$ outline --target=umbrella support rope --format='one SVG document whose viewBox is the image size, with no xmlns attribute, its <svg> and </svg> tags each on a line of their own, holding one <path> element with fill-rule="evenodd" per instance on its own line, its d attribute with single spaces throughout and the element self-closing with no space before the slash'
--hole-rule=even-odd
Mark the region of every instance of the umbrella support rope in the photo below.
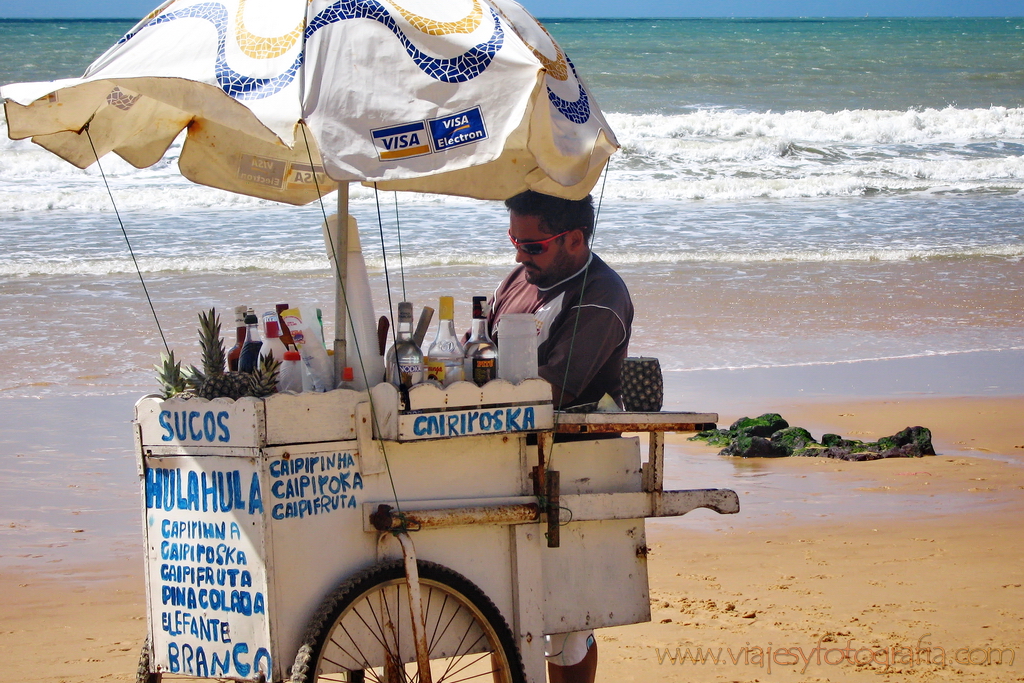
<svg viewBox="0 0 1024 683">
<path fill-rule="evenodd" d="M 574 343 L 578 329 L 585 290 L 589 273 L 590 259 L 583 271 L 583 282 L 577 304 L 577 311 L 574 319 L 573 330 L 570 340 L 570 344 L 566 360 L 566 368 L 562 383 L 563 391 L 568 378 L 573 353 Z M 602 183 L 595 212 L 594 228 L 592 232 L 590 242 L 592 247 L 596 237 L 596 231 L 606 185 L 608 170 L 610 163 L 609 158 L 602 173 Z M 559 411 L 555 409 L 553 431 L 557 432 L 559 420 Z M 551 452 L 548 458 L 548 468 L 551 469 L 554 453 L 554 445 L 552 442 Z M 561 405 L 555 407 L 561 408 Z"/>
<path fill-rule="evenodd" d="M 396 227 L 397 239 L 399 254 L 399 263 L 402 286 L 403 301 L 408 301 L 408 297 L 406 287 L 404 267 L 404 257 L 401 236 L 401 230 L 399 216 L 399 208 L 397 196 L 397 191 L 395 191 L 394 196 Z M 375 183 L 374 189 L 375 193 L 378 191 Z"/>
<path fill-rule="evenodd" d="M 383 226 L 382 215 L 377 187 L 375 182 L 374 187 L 374 195 L 377 213 L 378 223 L 378 229 L 380 237 L 381 246 L 382 260 L 384 267 L 385 281 L 388 303 L 388 315 L 392 322 L 389 328 L 392 338 L 392 345 L 397 344 L 397 327 L 393 322 L 395 318 L 395 310 L 392 299 L 387 255 L 385 247 L 385 240 Z M 403 301 L 404 299 L 404 273 L 403 275 Z"/>
<path fill-rule="evenodd" d="M 339 262 L 341 258 L 347 258 L 347 253 L 339 256 L 329 229 L 327 232 L 330 252 L 334 254 L 335 277 L 339 285 L 348 320 L 352 320 L 351 310 L 347 296 L 347 288 L 341 273 Z M 367 383 L 367 393 L 374 430 L 377 434 L 381 433 L 378 415 L 369 385 L 368 376 L 364 365 L 357 335 L 353 334 L 353 342 L 360 365 L 363 381 Z M 401 508 L 391 469 L 384 440 L 378 440 L 395 503 L 396 510 L 401 513 Z M 318 200 L 325 225 L 327 222 L 327 215 L 323 200 L 323 193 L 320 188 L 316 173 L 312 173 L 317 192 Z M 311 168 L 315 168 L 305 131 L 305 125 L 301 125 L 303 135 Z M 346 225 L 342 227 L 347 233 L 348 227 L 346 219 Z M 354 333 L 355 327 L 353 323 L 352 328 Z"/>
<path fill-rule="evenodd" d="M 137 273 L 164 347 L 165 353 L 170 357 L 170 350 L 157 314 L 125 228 L 111 190 L 89 131 L 89 125 L 87 122 L 83 129 L 89 142 L 95 158 L 98 169 L 102 178 L 116 217 L 128 248 L 129 252 Z"/>
</svg>

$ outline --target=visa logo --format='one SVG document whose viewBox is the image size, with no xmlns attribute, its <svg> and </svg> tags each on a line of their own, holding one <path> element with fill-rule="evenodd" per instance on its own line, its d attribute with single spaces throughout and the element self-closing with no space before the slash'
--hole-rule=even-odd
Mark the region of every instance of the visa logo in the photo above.
<svg viewBox="0 0 1024 683">
<path fill-rule="evenodd" d="M 427 140 L 425 125 L 422 121 L 373 130 L 372 137 L 380 161 L 400 159 L 431 153 L 431 150 Z"/>
<path fill-rule="evenodd" d="M 410 135 L 400 135 L 382 139 L 382 143 L 386 150 L 395 150 L 422 145 L 418 134 L 414 133 Z"/>
</svg>

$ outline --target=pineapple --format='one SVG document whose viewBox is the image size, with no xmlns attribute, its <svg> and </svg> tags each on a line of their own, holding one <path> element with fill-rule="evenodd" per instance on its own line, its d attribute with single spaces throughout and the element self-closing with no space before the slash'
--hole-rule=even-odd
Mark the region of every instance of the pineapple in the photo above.
<svg viewBox="0 0 1024 683">
<path fill-rule="evenodd" d="M 224 397 L 236 399 L 249 395 L 249 376 L 243 372 L 224 372 L 226 355 L 220 335 L 221 325 L 215 309 L 211 308 L 209 312 L 199 314 L 200 325 L 199 330 L 203 369 L 192 366 L 188 382 L 199 397 L 209 399 Z"/>
<path fill-rule="evenodd" d="M 166 354 L 161 354 L 161 364 L 153 367 L 158 371 L 158 376 L 161 386 L 163 398 L 168 399 L 183 393 L 188 388 L 184 374 L 183 374 L 180 361 L 176 361 L 173 350 Z"/>
<path fill-rule="evenodd" d="M 626 411 L 634 412 L 657 412 L 661 410 L 663 399 L 663 379 L 659 361 L 655 358 L 624 358 L 621 372 L 622 396 Z"/>
<path fill-rule="evenodd" d="M 272 352 L 260 358 L 260 363 L 254 372 L 248 376 L 249 380 L 249 395 L 256 397 L 264 397 L 276 393 L 281 362 L 275 359 Z"/>
</svg>

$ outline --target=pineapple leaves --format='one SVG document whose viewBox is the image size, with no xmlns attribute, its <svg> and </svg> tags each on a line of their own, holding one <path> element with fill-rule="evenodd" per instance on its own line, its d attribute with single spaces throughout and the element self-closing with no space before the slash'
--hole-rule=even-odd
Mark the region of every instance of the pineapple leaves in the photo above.
<svg viewBox="0 0 1024 683">
<path fill-rule="evenodd" d="M 175 360 L 173 351 L 166 355 L 161 354 L 161 364 L 156 367 L 163 397 L 168 398 L 176 396 L 187 398 L 194 396 L 209 399 L 224 397 L 236 399 L 246 396 L 265 397 L 275 393 L 281 363 L 270 354 L 262 358 L 258 367 L 252 374 L 225 370 L 226 355 L 223 341 L 220 336 L 221 328 L 220 319 L 214 307 L 199 314 L 199 343 L 201 351 L 201 369 L 193 365 L 183 371 L 180 361 Z"/>
</svg>

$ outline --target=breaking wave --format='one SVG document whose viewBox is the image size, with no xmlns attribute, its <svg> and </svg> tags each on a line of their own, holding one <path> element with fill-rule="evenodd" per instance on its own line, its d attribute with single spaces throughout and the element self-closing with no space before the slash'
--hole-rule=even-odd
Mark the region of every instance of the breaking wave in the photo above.
<svg viewBox="0 0 1024 683">
<path fill-rule="evenodd" d="M 609 199 L 719 200 L 803 198 L 919 193 L 1024 193 L 1024 108 L 959 109 L 951 108 L 901 111 L 855 110 L 830 113 L 817 111 L 753 112 L 709 108 L 676 115 L 608 114 L 623 149 L 612 158 L 605 195 Z M 5 120 L 0 120 L 0 176 L 6 181 L 0 192 L 0 212 L 77 211 L 110 212 L 110 200 L 96 167 L 80 170 L 29 142 L 8 140 Z M 257 207 L 268 202 L 190 184 L 177 171 L 180 137 L 159 163 L 147 169 L 136 169 L 112 154 L 101 160 L 120 210 L 166 210 Z M 351 199 L 355 204 L 375 201 L 373 189 L 354 185 Z M 405 203 L 463 201 L 433 196 L 402 195 Z"/>
</svg>

